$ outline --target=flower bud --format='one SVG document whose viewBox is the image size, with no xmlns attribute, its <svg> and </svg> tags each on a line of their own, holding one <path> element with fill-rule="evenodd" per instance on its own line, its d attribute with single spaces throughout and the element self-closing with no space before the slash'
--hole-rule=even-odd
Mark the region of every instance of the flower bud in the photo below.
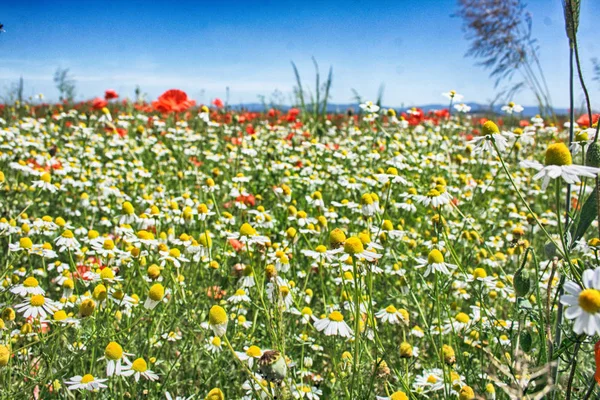
<svg viewBox="0 0 600 400">
<path fill-rule="evenodd" d="M 513 282 L 514 290 L 518 297 L 526 297 L 529 292 L 531 288 L 531 282 L 529 272 L 522 268 L 514 275 Z"/>
</svg>

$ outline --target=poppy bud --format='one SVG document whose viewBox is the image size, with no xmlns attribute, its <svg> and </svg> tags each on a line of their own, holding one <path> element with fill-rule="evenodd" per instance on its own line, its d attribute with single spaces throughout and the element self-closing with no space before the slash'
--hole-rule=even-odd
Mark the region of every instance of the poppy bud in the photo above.
<svg viewBox="0 0 600 400">
<path fill-rule="evenodd" d="M 526 297 L 529 292 L 531 288 L 531 282 L 530 277 L 528 271 L 522 268 L 516 273 L 513 279 L 513 285 L 516 293 L 518 297 Z"/>
<path fill-rule="evenodd" d="M 589 145 L 586 155 L 586 165 L 589 166 L 596 167 L 600 167 L 600 142 L 596 142 Z"/>
<path fill-rule="evenodd" d="M 523 330 L 525 331 L 521 332 L 520 339 L 520 345 L 522 349 L 525 353 L 527 353 L 531 350 L 532 344 L 532 338 L 531 333 L 527 330 Z"/>
</svg>

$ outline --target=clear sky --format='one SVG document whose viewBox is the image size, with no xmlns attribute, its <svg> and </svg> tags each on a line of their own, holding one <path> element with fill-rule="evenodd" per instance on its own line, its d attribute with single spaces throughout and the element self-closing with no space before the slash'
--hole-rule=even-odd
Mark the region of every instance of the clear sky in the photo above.
<svg viewBox="0 0 600 400">
<path fill-rule="evenodd" d="M 152 99 L 169 88 L 180 88 L 202 103 L 216 97 L 225 98 L 225 87 L 230 86 L 230 103 L 256 103 L 260 94 L 269 98 L 276 89 L 288 100 L 295 83 L 290 61 L 295 61 L 304 79 L 313 84 L 312 55 L 318 60 L 324 76 L 330 64 L 334 72 L 332 101 L 338 103 L 353 102 L 352 87 L 365 98 L 375 98 L 380 84 L 385 84 L 384 104 L 395 106 L 444 102 L 440 92 L 454 89 L 465 96 L 465 101 L 485 102 L 494 97 L 494 86 L 486 71 L 464 56 L 468 46 L 461 28 L 461 19 L 451 15 L 456 11 L 456 0 L 384 1 L 345 0 L 309 2 L 277 0 L 263 1 L 108 1 L 47 1 L 3 0 L 0 4 L 0 20 L 7 32 L 0 35 L 0 93 L 21 76 L 25 79 L 25 94 L 45 93 L 46 98 L 57 99 L 52 76 L 57 67 L 70 68 L 77 82 L 78 99 L 87 99 L 102 94 L 105 89 L 112 88 L 131 98 L 137 83 Z M 556 106 L 565 107 L 568 103 L 568 48 L 560 0 L 529 0 L 528 7 L 534 18 L 534 36 L 539 39 L 541 58 Z M 592 57 L 600 57 L 600 43 L 593 43 L 600 35 L 593 32 L 593 16 L 600 14 L 600 1 L 583 0 L 579 39 L 582 58 L 595 104 L 599 107 L 600 83 L 591 81 Z M 529 93 L 522 93 L 515 100 L 520 104 L 532 105 L 536 102 Z"/>
</svg>

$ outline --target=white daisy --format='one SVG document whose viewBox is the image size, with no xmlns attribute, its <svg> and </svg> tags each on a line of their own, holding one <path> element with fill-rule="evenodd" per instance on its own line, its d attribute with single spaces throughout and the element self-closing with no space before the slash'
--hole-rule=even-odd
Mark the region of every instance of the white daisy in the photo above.
<svg viewBox="0 0 600 400">
<path fill-rule="evenodd" d="M 426 260 L 422 258 L 416 258 L 418 264 L 416 268 L 428 267 L 427 268 L 423 276 L 426 277 L 432 272 L 436 271 L 447 275 L 451 275 L 450 269 L 455 269 L 457 265 L 446 263 L 444 259 L 444 255 L 437 249 L 434 249 L 430 251 Z"/>
<path fill-rule="evenodd" d="M 48 315 L 53 313 L 60 308 L 58 304 L 51 300 L 46 298 L 41 294 L 36 294 L 31 297 L 15 307 L 17 312 L 23 313 L 24 318 L 31 318 L 35 319 L 39 317 L 45 319 Z"/>
<path fill-rule="evenodd" d="M 10 290 L 10 292 L 16 294 L 20 296 L 25 297 L 29 295 L 45 295 L 45 290 L 39 286 L 39 283 L 37 279 L 33 277 L 28 277 L 20 284 L 13 286 Z"/>
<path fill-rule="evenodd" d="M 71 378 L 65 382 L 68 390 L 81 390 L 96 391 L 100 389 L 108 387 L 102 383 L 107 381 L 107 379 L 96 379 L 92 374 L 87 374 L 83 376 L 78 375 Z"/>
<path fill-rule="evenodd" d="M 571 184 L 580 182 L 579 176 L 594 178 L 600 173 L 600 168 L 577 165 L 572 164 L 572 156 L 567 146 L 563 143 L 555 143 L 548 146 L 545 158 L 545 166 L 536 161 L 525 160 L 520 163 L 521 166 L 535 169 L 540 172 L 533 176 L 533 179 L 543 179 L 542 188 L 545 190 L 549 183 L 550 179 L 555 179 L 561 177 L 566 183 Z"/>
<path fill-rule="evenodd" d="M 583 289 L 576 282 L 570 281 L 566 282 L 564 286 L 565 294 L 561 296 L 560 302 L 568 307 L 565 312 L 565 318 L 575 320 L 573 331 L 578 334 L 587 333 L 589 336 L 600 333 L 600 267 L 594 270 L 588 269 L 583 272 L 582 279 L 584 287 Z"/>
<path fill-rule="evenodd" d="M 148 380 L 153 381 L 158 380 L 158 375 L 149 369 L 148 370 L 147 362 L 143 358 L 139 358 L 134 360 L 132 364 L 128 366 L 123 369 L 121 375 L 124 376 L 129 376 L 133 375 L 136 382 L 138 382 L 141 376 Z"/>
<path fill-rule="evenodd" d="M 329 336 L 334 335 L 338 335 L 344 337 L 351 337 L 353 333 L 352 329 L 348 326 L 344 319 L 343 315 L 338 311 L 334 311 L 329 314 L 327 318 L 323 318 L 318 320 L 314 322 L 314 326 L 319 332 L 323 331 L 325 335 Z"/>
<path fill-rule="evenodd" d="M 408 320 L 401 310 L 396 309 L 392 304 L 387 307 L 379 311 L 375 315 L 376 317 L 381 319 L 383 323 L 389 322 L 391 324 L 398 324 L 402 323 L 407 324 Z M 408 313 L 405 314 L 408 316 Z"/>
</svg>

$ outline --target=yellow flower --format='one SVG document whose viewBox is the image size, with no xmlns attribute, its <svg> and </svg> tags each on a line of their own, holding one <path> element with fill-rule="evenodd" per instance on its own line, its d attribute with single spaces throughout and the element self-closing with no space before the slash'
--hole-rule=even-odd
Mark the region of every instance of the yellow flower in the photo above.
<svg viewBox="0 0 600 400">
<path fill-rule="evenodd" d="M 340 229 L 336 228 L 330 232 L 329 239 L 330 245 L 332 248 L 336 248 L 340 246 L 341 244 L 345 242 L 346 238 L 346 236 L 344 232 Z"/>
<path fill-rule="evenodd" d="M 226 333 L 228 318 L 226 311 L 222 307 L 215 305 L 209 310 L 209 323 L 215 334 L 217 336 L 221 337 Z"/>
<path fill-rule="evenodd" d="M 106 358 L 110 360 L 118 360 L 122 358 L 123 354 L 123 350 L 121 346 L 116 342 L 113 341 L 108 344 L 105 349 L 104 353 Z"/>
<path fill-rule="evenodd" d="M 159 283 L 155 283 L 150 289 L 148 294 L 149 298 L 153 300 L 154 301 L 160 301 L 164 297 L 165 291 L 164 286 Z"/>
<path fill-rule="evenodd" d="M 0 367 L 2 367 L 6 366 L 9 362 L 11 354 L 10 349 L 5 345 L 0 345 Z"/>
<path fill-rule="evenodd" d="M 567 166 L 572 164 L 572 158 L 571 153 L 568 147 L 564 143 L 560 142 L 559 143 L 555 143 L 548 146 L 546 151 L 545 158 L 545 165 Z"/>
<path fill-rule="evenodd" d="M 345 241 L 344 246 L 344 250 L 346 253 L 351 255 L 358 254 L 362 253 L 364 251 L 363 242 L 357 237 L 352 236 Z"/>
<path fill-rule="evenodd" d="M 205 398 L 205 400 L 224 400 L 225 398 L 223 392 L 218 388 L 213 388 L 208 394 Z"/>
<path fill-rule="evenodd" d="M 94 311 L 96 306 L 95 302 L 91 299 L 87 299 L 81 302 L 79 309 L 79 314 L 83 317 L 87 317 L 91 315 Z"/>
</svg>

